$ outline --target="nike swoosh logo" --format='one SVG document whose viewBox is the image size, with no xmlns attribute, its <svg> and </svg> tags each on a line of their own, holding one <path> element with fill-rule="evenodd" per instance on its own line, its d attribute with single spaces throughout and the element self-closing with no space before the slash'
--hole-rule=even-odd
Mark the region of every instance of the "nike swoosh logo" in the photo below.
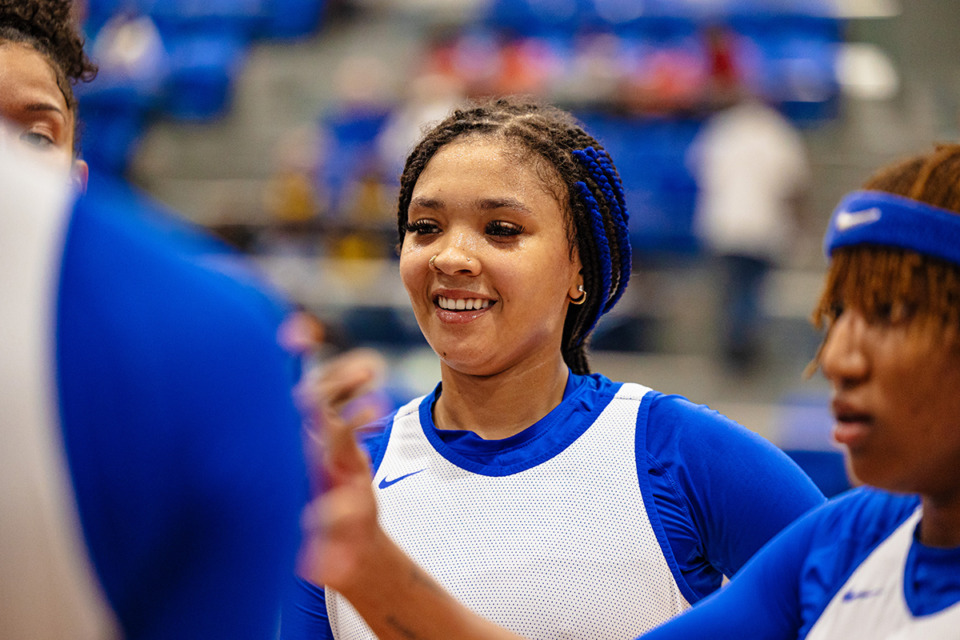
<svg viewBox="0 0 960 640">
<path fill-rule="evenodd" d="M 420 470 L 408 473 L 400 476 L 390 480 L 389 481 L 386 477 L 382 478 L 378 486 L 381 489 L 385 489 L 407 478 L 420 473 L 426 469 L 420 469 Z"/>
<path fill-rule="evenodd" d="M 881 594 L 882 590 L 880 588 L 875 590 L 857 591 L 849 591 L 845 593 L 842 599 L 845 602 L 873 597 Z"/>
<path fill-rule="evenodd" d="M 837 230 L 842 232 L 854 227 L 875 222 L 881 218 L 881 210 L 875 207 L 857 212 L 841 211 L 837 216 L 835 222 L 835 226 Z"/>
</svg>

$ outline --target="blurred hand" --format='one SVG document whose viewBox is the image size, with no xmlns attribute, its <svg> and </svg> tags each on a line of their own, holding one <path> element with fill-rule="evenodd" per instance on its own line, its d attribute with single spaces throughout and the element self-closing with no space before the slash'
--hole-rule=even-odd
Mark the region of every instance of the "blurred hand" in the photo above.
<svg viewBox="0 0 960 640">
<path fill-rule="evenodd" d="M 300 576 L 318 585 L 327 585 L 339 590 L 349 590 L 350 580 L 362 571 L 364 561 L 382 533 L 377 522 L 377 507 L 373 491 L 369 458 L 357 443 L 354 432 L 359 427 L 379 417 L 369 407 L 348 418 L 344 417 L 344 407 L 371 389 L 380 377 L 385 366 L 383 358 L 374 351 L 356 350 L 341 355 L 307 376 L 298 394 L 302 406 L 309 417 L 307 449 L 315 497 L 304 513 L 304 539 L 298 564 Z"/>
</svg>

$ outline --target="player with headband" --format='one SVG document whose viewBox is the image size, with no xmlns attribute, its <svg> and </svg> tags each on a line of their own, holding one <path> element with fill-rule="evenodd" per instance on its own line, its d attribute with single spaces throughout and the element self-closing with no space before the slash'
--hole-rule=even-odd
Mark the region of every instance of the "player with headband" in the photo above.
<svg viewBox="0 0 960 640">
<path fill-rule="evenodd" d="M 623 189 L 610 156 L 566 112 L 514 99 L 499 99 L 458 110 L 427 133 L 407 160 L 399 197 L 400 272 L 422 332 L 440 359 L 441 383 L 382 422 L 382 434 L 370 443 L 381 520 L 388 533 L 447 588 L 478 612 L 530 637 L 630 638 L 663 622 L 718 588 L 724 575 L 733 575 L 774 533 L 823 499 L 808 478 L 770 443 L 703 406 L 635 384 L 614 382 L 589 370 L 585 346 L 598 320 L 623 295 L 632 266 Z M 303 571 L 318 584 L 302 583 L 301 598 L 284 613 L 283 638 L 359 639 L 387 633 L 375 617 L 364 622 L 346 601 L 357 593 L 348 583 L 331 582 L 343 592 L 324 591 L 312 564 Z M 458 637 L 456 625 L 444 628 L 444 638 Z"/>
<path fill-rule="evenodd" d="M 810 512 L 777 536 L 725 587 L 684 614 L 642 637 L 646 640 L 762 638 L 772 640 L 956 638 L 960 622 L 960 184 L 960 145 L 949 145 L 879 170 L 860 190 L 843 199 L 832 218 L 824 243 L 830 262 L 825 288 L 814 314 L 815 325 L 826 328 L 826 338 L 814 362 L 832 384 L 836 440 L 846 448 L 849 472 L 863 485 Z M 336 527 L 330 529 L 333 553 L 353 552 L 357 574 L 346 584 L 370 584 L 367 566 L 380 566 L 378 582 L 405 591 L 402 599 L 390 599 L 369 588 L 356 591 L 356 601 L 370 618 L 392 619 L 423 639 L 442 638 L 435 619 L 458 626 L 460 639 L 508 640 L 518 637 L 469 613 L 442 592 L 374 528 L 348 542 Z M 332 442 L 341 457 L 341 495 L 331 494 L 332 503 L 348 497 L 359 500 L 362 470 L 343 430 L 334 429 Z M 385 632 L 381 640 L 403 637 Z"/>
</svg>

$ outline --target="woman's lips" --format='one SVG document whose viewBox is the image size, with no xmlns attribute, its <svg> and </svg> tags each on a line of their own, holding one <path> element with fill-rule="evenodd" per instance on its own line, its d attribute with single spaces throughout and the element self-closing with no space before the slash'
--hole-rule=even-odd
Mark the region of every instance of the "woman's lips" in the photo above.
<svg viewBox="0 0 960 640">
<path fill-rule="evenodd" d="M 466 293 L 448 294 L 436 294 L 433 300 L 436 310 L 436 315 L 442 322 L 452 324 L 463 324 L 471 322 L 488 312 L 496 304 L 495 300 Z"/>
<path fill-rule="evenodd" d="M 873 419 L 869 414 L 843 401 L 834 401 L 831 408 L 836 420 L 833 432 L 833 437 L 836 442 L 851 449 L 855 449 L 863 445 L 873 426 Z"/>
</svg>

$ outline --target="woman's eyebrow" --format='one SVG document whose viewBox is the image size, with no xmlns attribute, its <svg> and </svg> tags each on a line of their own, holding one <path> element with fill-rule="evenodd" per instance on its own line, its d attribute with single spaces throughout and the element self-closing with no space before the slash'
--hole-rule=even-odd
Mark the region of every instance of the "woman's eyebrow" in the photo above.
<svg viewBox="0 0 960 640">
<path fill-rule="evenodd" d="M 497 198 L 485 198 L 478 200 L 478 205 L 481 210 L 510 209 L 525 213 L 531 213 L 530 208 L 520 200 L 509 197 L 499 197 Z"/>
<path fill-rule="evenodd" d="M 62 119 L 66 120 L 66 115 L 62 109 L 53 103 L 43 102 L 36 102 L 25 105 L 24 109 L 29 112 L 53 112 L 59 114 Z"/>
<path fill-rule="evenodd" d="M 490 198 L 479 198 L 475 203 L 478 209 L 486 211 L 501 209 L 509 209 L 523 213 L 531 213 L 530 208 L 520 200 L 510 197 L 494 197 Z M 446 203 L 441 199 L 422 196 L 412 198 L 410 206 L 430 210 L 441 210 L 446 207 Z"/>
<path fill-rule="evenodd" d="M 438 199 L 422 196 L 417 196 L 412 199 L 410 203 L 410 208 L 414 207 L 431 210 L 440 210 L 444 208 L 444 202 Z"/>
</svg>

